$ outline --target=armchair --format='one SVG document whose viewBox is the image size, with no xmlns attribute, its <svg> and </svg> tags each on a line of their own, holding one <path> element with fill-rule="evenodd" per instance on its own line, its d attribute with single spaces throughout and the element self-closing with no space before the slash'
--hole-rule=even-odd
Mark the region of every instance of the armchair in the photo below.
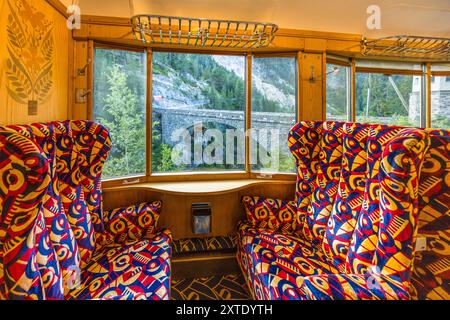
<svg viewBox="0 0 450 320">
<path fill-rule="evenodd" d="M 269 224 L 262 225 L 255 222 L 260 215 L 251 204 L 255 202 L 280 203 L 281 200 L 244 197 L 243 202 L 248 220 L 239 224 L 238 260 L 255 299 L 409 299 L 413 295 L 431 295 L 430 284 L 416 279 L 421 277 L 414 271 L 415 243 L 418 233 L 423 234 L 421 217 L 429 220 L 430 207 L 427 208 L 430 180 L 427 172 L 438 163 L 450 163 L 450 154 L 441 151 L 449 146 L 449 132 L 379 125 L 371 125 L 326 121 L 322 122 L 301 122 L 291 130 L 288 143 L 297 163 L 297 185 L 294 203 L 296 207 L 296 227 L 284 230 Z M 448 212 L 439 204 L 434 204 L 432 223 L 448 220 Z M 450 293 L 442 283 L 448 283 L 448 276 L 439 271 L 435 287 L 439 287 L 440 294 L 448 297 Z M 438 190 L 435 186 L 433 195 L 445 201 L 450 201 L 448 183 L 443 183 L 448 187 Z M 438 255 L 436 247 L 428 260 L 445 262 L 448 257 Z M 269 216 L 280 217 L 280 207 L 266 207 Z M 420 282 L 422 287 L 413 286 Z"/>
<path fill-rule="evenodd" d="M 7 237 L 0 238 L 0 299 L 170 299 L 170 280 L 171 236 L 169 230 L 156 230 L 162 202 L 147 203 L 106 212 L 102 211 L 101 180 L 102 167 L 111 147 L 108 131 L 102 126 L 90 121 L 65 121 L 24 126 L 10 126 L 0 128 L 0 135 L 4 139 L 0 146 L 0 152 L 7 161 L 0 162 L 0 171 L 5 180 L 3 191 L 0 195 L 0 234 L 20 227 L 21 233 L 13 239 L 34 249 L 31 253 L 23 253 L 10 246 Z M 24 268 L 22 264 L 30 259 L 39 267 Z M 33 163 L 25 163 L 23 159 L 30 159 L 43 164 L 38 166 Z M 18 180 L 18 171 L 22 178 Z M 32 178 L 23 179 L 25 175 Z"/>
</svg>

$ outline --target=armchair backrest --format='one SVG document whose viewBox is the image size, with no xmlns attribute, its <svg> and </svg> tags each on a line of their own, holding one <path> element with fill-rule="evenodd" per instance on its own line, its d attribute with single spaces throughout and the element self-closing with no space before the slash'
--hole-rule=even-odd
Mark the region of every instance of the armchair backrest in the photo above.
<svg viewBox="0 0 450 320">
<path fill-rule="evenodd" d="M 433 221 L 433 231 L 428 232 L 440 239 L 448 239 L 449 200 L 448 181 L 442 189 L 435 186 L 437 177 L 430 176 L 428 167 L 448 173 L 449 159 L 448 131 L 438 131 L 391 126 L 360 124 L 327 121 L 323 122 L 300 122 L 290 131 L 289 145 L 296 160 L 298 173 L 296 194 L 298 223 L 298 233 L 322 248 L 329 259 L 341 272 L 363 274 L 372 266 L 377 267 L 378 272 L 394 277 L 398 280 L 408 284 L 411 279 L 412 264 L 415 251 L 415 240 L 419 225 L 422 230 Z M 442 276 L 448 268 L 448 259 L 437 259 L 437 252 L 431 255 L 426 252 L 421 260 L 434 261 Z M 437 203 L 430 200 L 424 189 L 440 199 Z M 430 281 L 438 281 L 433 273 L 428 270 Z M 437 240 L 442 247 L 446 240 Z M 421 287 L 431 287 L 422 281 Z"/>
<path fill-rule="evenodd" d="M 25 139 L 30 143 L 42 149 L 41 154 L 48 162 L 48 169 L 49 183 L 40 199 L 36 199 L 42 208 L 42 215 L 45 219 L 44 231 L 49 234 L 50 244 L 46 250 L 56 257 L 58 267 L 61 271 L 61 281 L 64 285 L 63 294 L 68 293 L 67 281 L 77 270 L 88 263 L 95 248 L 95 231 L 103 231 L 100 184 L 102 167 L 111 147 L 108 131 L 102 126 L 91 121 L 65 121 L 43 124 L 0 127 L 0 132 L 17 134 Z M 6 215 L 11 208 L 4 205 L 10 201 L 8 194 L 0 194 L 2 217 Z M 5 287 L 4 293 L 7 297 L 20 298 L 11 294 L 11 289 Z M 35 296 L 30 293 L 23 294 L 23 298 L 44 298 Z M 4 163 L 0 163 L 0 170 L 7 170 Z M 47 295 L 46 298 L 62 298 L 56 295 Z M 3 282 L 0 276 L 0 289 Z M 14 164 L 16 157 L 12 157 Z M 38 242 L 36 247 L 41 248 Z M 4 243 L 0 241 L 0 247 Z M 0 269 L 2 264 L 0 260 Z"/>
</svg>

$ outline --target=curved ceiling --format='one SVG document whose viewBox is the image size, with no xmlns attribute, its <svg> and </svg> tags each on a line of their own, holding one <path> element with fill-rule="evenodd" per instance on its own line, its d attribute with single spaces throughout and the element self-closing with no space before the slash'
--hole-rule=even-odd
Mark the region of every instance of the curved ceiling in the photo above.
<svg viewBox="0 0 450 320">
<path fill-rule="evenodd" d="M 232 20 L 246 20 L 262 22 L 274 22 L 282 28 L 360 34 L 369 37 L 375 37 L 405 34 L 444 37 L 450 37 L 450 0 L 353 0 L 318 0 L 314 1 L 294 0 L 134 0 L 135 13 L 143 13 L 201 18 L 210 18 Z M 119 17 L 131 17 L 129 0 L 61 0 L 66 5 L 74 2 L 80 6 L 82 14 Z M 381 11 L 381 29 L 369 30 L 367 26 L 368 15 L 367 10 L 370 5 L 378 5 Z"/>
</svg>

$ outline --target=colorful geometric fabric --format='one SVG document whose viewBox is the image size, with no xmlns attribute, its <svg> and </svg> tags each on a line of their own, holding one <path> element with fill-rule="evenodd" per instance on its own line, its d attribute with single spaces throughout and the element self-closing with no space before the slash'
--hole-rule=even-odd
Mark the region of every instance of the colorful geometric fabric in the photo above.
<svg viewBox="0 0 450 320">
<path fill-rule="evenodd" d="M 49 162 L 41 148 L 22 135 L 12 132 L 0 131 L 0 214 L 0 298 L 5 299 L 61 299 L 64 291 L 60 267 L 45 222 L 43 205 L 42 200 L 50 187 Z"/>
<path fill-rule="evenodd" d="M 315 177 L 314 181 L 310 184 L 312 194 L 309 201 L 302 200 L 302 204 L 307 205 L 307 210 L 305 222 L 303 226 L 303 236 L 315 245 L 321 244 L 327 227 L 327 222 L 333 207 L 333 200 L 337 193 L 342 161 L 342 142 L 344 123 L 340 122 L 324 122 L 321 131 L 316 134 L 320 136 L 320 140 L 314 147 L 319 149 L 317 162 L 308 162 L 301 158 L 301 167 L 305 167 L 309 163 L 308 172 L 314 172 Z M 301 214 L 303 214 L 303 208 Z"/>
<path fill-rule="evenodd" d="M 178 255 L 190 253 L 196 253 L 210 251 L 236 251 L 237 241 L 237 236 L 239 236 L 235 233 L 228 236 L 220 236 L 200 238 L 189 238 L 179 239 L 173 240 L 172 244 L 173 256 Z"/>
<path fill-rule="evenodd" d="M 55 122 L 51 124 L 55 127 L 56 137 L 56 149 L 57 163 L 58 187 L 60 191 L 62 202 L 70 224 L 73 230 L 79 250 L 80 258 L 80 267 L 83 268 L 89 261 L 95 249 L 95 233 L 92 224 L 92 216 L 86 204 L 85 198 L 85 194 L 82 187 L 80 169 L 80 162 L 81 156 L 79 151 L 74 142 L 73 132 L 69 121 L 65 122 Z"/>
<path fill-rule="evenodd" d="M 101 125 L 92 121 L 87 121 L 77 120 L 75 121 L 70 121 L 70 125 L 73 132 L 73 139 L 79 153 L 79 165 L 81 177 L 81 182 L 85 196 L 86 204 L 92 218 L 92 223 L 96 232 L 103 232 L 102 215 L 101 173 L 108 154 L 112 146 L 108 130 Z"/>
<path fill-rule="evenodd" d="M 84 270 L 81 276 L 81 285 L 76 289 L 70 292 L 69 299 L 83 300 L 92 299 L 110 299 L 133 300 L 137 299 L 158 300 L 162 299 L 166 300 L 170 298 L 170 282 L 171 268 L 170 264 L 171 250 L 169 237 L 166 233 L 162 232 L 152 238 L 110 245 L 97 250 L 89 263 Z"/>
<path fill-rule="evenodd" d="M 367 166 L 367 157 L 366 146 L 369 129 L 369 125 L 349 124 L 345 124 L 342 140 L 343 150 L 340 177 L 338 191 L 335 197 L 332 212 L 328 220 L 326 231 L 323 243 L 323 251 L 333 263 L 337 267 L 343 272 L 345 272 L 345 264 L 349 246 L 361 208 L 363 202 L 365 186 L 365 177 Z"/>
<path fill-rule="evenodd" d="M 56 142 L 56 131 L 53 125 L 49 124 L 33 124 L 35 125 L 17 126 L 11 126 L 7 128 L 10 131 L 15 131 L 34 141 L 41 147 L 44 154 L 49 161 L 49 171 L 51 182 L 48 187 L 47 192 L 42 199 L 44 216 L 47 229 L 50 234 L 50 238 L 53 244 L 54 249 L 59 262 L 63 277 L 63 282 L 65 285 L 74 272 L 74 268 L 80 267 L 80 254 L 73 230 L 69 222 L 68 217 L 62 207 L 63 205 L 60 193 L 60 184 L 57 171 L 58 167 L 56 152 L 57 152 Z M 66 294 L 68 290 L 67 286 L 63 287 Z"/>
<path fill-rule="evenodd" d="M 103 212 L 104 220 L 103 222 L 105 231 L 99 235 L 97 242 L 101 246 L 113 243 L 125 243 L 123 242 L 142 239 L 147 235 L 152 236 L 156 231 L 157 225 L 162 207 L 162 201 L 156 201 L 151 203 L 143 203 L 138 205 Z"/>
<path fill-rule="evenodd" d="M 244 277 L 240 274 L 229 274 L 225 275 L 217 275 L 199 278 L 177 279 L 172 280 L 172 300 L 250 300 L 251 298 L 247 290 L 247 286 Z"/>
<path fill-rule="evenodd" d="M 281 299 L 295 299 L 296 295 L 295 290 L 298 279 L 306 276 L 338 272 L 338 270 L 327 261 L 326 257 L 321 250 L 309 241 L 290 235 L 283 234 L 280 232 L 256 228 L 250 223 L 241 223 L 239 227 L 239 235 L 238 260 L 244 275 L 249 279 L 249 286 L 253 289 L 253 294 L 256 299 L 268 299 L 272 300 Z"/>
<path fill-rule="evenodd" d="M 294 201 L 285 201 L 274 199 L 268 199 L 260 197 L 243 196 L 242 201 L 247 216 L 247 220 L 257 227 L 270 230 L 278 231 L 289 234 L 294 233 L 296 230 L 297 225 L 296 212 L 296 206 Z"/>
<path fill-rule="evenodd" d="M 426 154 L 430 145 L 430 140 L 428 135 L 425 131 L 417 129 L 406 129 L 399 132 L 397 136 L 385 148 L 381 159 L 379 176 L 380 184 L 380 229 L 378 235 L 378 242 L 373 262 L 380 270 L 381 274 L 388 275 L 392 278 L 402 282 L 409 289 L 414 252 L 415 240 L 417 233 L 419 208 L 418 203 L 419 197 L 418 192 L 420 171 Z"/>
<path fill-rule="evenodd" d="M 377 245 L 380 217 L 380 207 L 379 194 L 380 184 L 379 177 L 380 159 L 386 144 L 394 138 L 403 128 L 384 125 L 371 125 L 369 131 L 369 135 L 367 145 L 367 169 L 365 175 L 365 185 L 363 202 L 354 233 L 349 248 L 346 261 L 346 272 L 361 274 L 366 273 L 372 264 L 373 259 Z"/>
<path fill-rule="evenodd" d="M 248 213 L 249 222 L 241 225 L 239 230 L 238 260 L 255 297 L 259 299 L 409 299 L 409 290 L 413 297 L 428 298 L 449 297 L 449 213 L 450 199 L 446 177 L 449 170 L 450 156 L 449 131 L 431 130 L 325 121 L 327 122 L 301 122 L 291 130 L 288 143 L 296 160 L 298 172 L 296 197 L 298 226 L 294 236 L 285 232 L 252 226 L 252 212 Z M 429 237 L 430 250 L 415 254 L 415 244 L 417 234 Z M 413 270 L 414 255 L 418 259 Z"/>
<path fill-rule="evenodd" d="M 415 299 L 440 299 L 450 300 L 450 136 L 448 131 L 438 130 L 429 130 L 431 145 L 422 167 L 419 189 L 419 226 L 418 237 L 427 238 L 427 251 L 416 252 L 412 277 L 411 296 Z"/>
<path fill-rule="evenodd" d="M 24 126 L 0 127 L 0 171 L 2 182 L 0 190 L 0 299 L 56 299 L 80 297 L 110 299 L 132 298 L 168 299 L 170 286 L 170 231 L 156 231 L 157 213 L 161 203 L 145 204 L 134 207 L 114 210 L 103 219 L 100 182 L 103 165 L 111 146 L 108 131 L 100 125 L 90 121 L 66 121 Z M 79 288 L 72 291 L 75 278 L 81 273 L 84 291 Z M 132 226 L 125 235 L 120 232 L 122 223 Z M 97 239 L 110 239 L 107 246 L 102 246 Z M 127 268 L 122 264 L 131 261 Z M 120 242 L 127 241 L 119 244 L 112 241 L 116 239 Z M 116 247 L 116 252 L 109 246 Z M 95 284 L 88 283 L 95 280 Z"/>
<path fill-rule="evenodd" d="M 297 182 L 295 198 L 297 201 L 297 227 L 299 234 L 303 232 L 303 228 L 306 224 L 306 218 L 308 215 L 308 210 L 311 200 L 312 192 L 314 191 L 316 182 L 318 161 L 320 150 L 320 143 L 322 136 L 323 122 L 305 121 L 296 125 L 291 129 L 288 140 L 288 144 L 297 164 Z"/>
</svg>

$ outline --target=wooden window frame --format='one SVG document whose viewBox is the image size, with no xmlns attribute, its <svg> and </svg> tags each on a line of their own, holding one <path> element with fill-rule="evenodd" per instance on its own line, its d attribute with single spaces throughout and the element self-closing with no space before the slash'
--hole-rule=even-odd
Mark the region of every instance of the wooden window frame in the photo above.
<svg viewBox="0 0 450 320">
<path fill-rule="evenodd" d="M 252 171 L 250 161 L 250 145 L 251 137 L 246 134 L 245 160 L 246 158 L 245 170 L 239 171 L 232 170 L 205 172 L 200 171 L 196 172 L 189 171 L 181 172 L 157 173 L 152 172 L 152 76 L 153 52 L 170 52 L 192 54 L 223 55 L 236 56 L 244 56 L 246 60 L 245 91 L 246 100 L 245 107 L 245 120 L 246 130 L 251 129 L 252 91 L 251 81 L 252 79 L 252 62 L 255 57 L 292 57 L 296 59 L 297 66 L 296 85 L 297 92 L 296 105 L 296 121 L 300 120 L 299 103 L 299 95 L 300 86 L 298 70 L 301 66 L 298 57 L 301 53 L 300 51 L 255 53 L 251 51 L 245 52 L 241 52 L 221 50 L 193 50 L 172 48 L 148 47 L 114 44 L 98 41 L 88 40 L 88 58 L 93 62 L 89 64 L 88 73 L 88 90 L 93 93 L 94 85 L 94 62 L 95 49 L 99 48 L 104 49 L 129 51 L 146 53 L 147 65 L 146 96 L 146 151 L 147 155 L 146 164 L 146 170 L 145 174 L 139 174 L 123 177 L 117 177 L 105 179 L 101 182 L 104 188 L 110 188 L 144 183 L 159 182 L 200 181 L 253 179 L 263 178 L 267 179 L 291 181 L 295 181 L 296 177 L 296 173 L 273 173 L 270 177 L 266 175 L 261 176 L 261 173 Z M 93 94 L 90 94 L 87 103 L 87 111 L 88 119 L 93 120 L 94 111 L 93 98 Z"/>
</svg>

